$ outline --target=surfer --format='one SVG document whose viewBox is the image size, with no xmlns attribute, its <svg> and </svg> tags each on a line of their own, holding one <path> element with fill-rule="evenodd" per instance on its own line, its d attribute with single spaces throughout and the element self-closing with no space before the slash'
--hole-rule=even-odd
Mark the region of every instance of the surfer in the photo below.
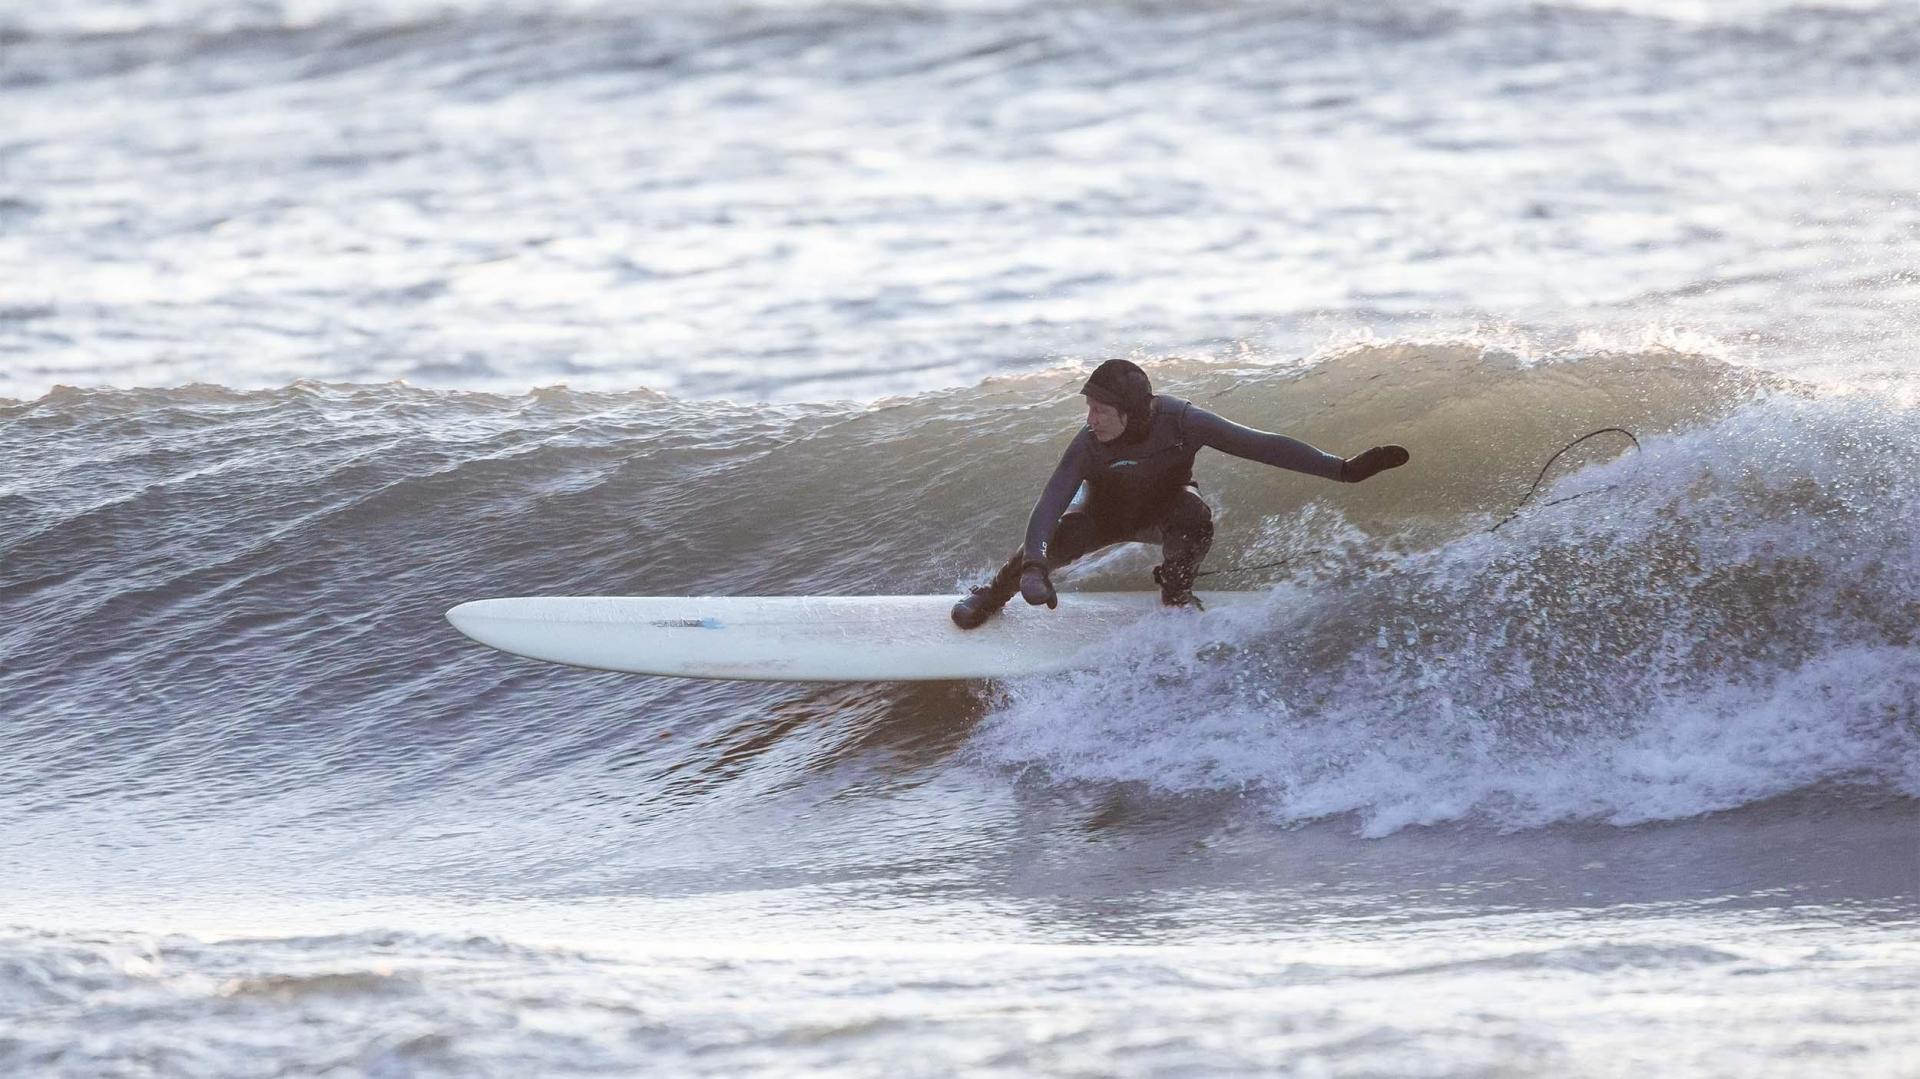
<svg viewBox="0 0 1920 1079">
<path fill-rule="evenodd" d="M 1019 592 L 1029 604 L 1058 607 L 1050 572 L 1111 544 L 1128 541 L 1160 544 L 1163 562 L 1153 570 L 1165 606 L 1198 606 L 1191 589 L 1213 538 L 1212 514 L 1191 476 L 1197 451 L 1210 447 L 1235 456 L 1350 484 L 1409 462 L 1409 451 L 1398 445 L 1378 446 L 1345 460 L 1289 437 L 1241 426 L 1179 398 L 1153 394 L 1146 372 L 1132 362 L 1115 358 L 1099 365 L 1080 391 L 1088 400 L 1087 424 L 1070 443 L 1032 510 L 1023 545 L 987 584 L 976 587 L 951 610 L 952 620 L 964 630 L 979 627 Z"/>
</svg>

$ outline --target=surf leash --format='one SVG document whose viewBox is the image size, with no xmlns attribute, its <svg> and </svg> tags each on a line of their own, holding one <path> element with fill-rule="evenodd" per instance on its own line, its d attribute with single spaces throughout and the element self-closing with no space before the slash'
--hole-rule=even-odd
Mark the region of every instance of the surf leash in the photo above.
<svg viewBox="0 0 1920 1079">
<path fill-rule="evenodd" d="M 1569 450 L 1583 442 L 1603 434 L 1616 433 L 1624 436 L 1630 441 L 1636 454 L 1642 452 L 1641 444 L 1632 431 L 1620 427 L 1604 427 L 1581 436 L 1568 443 L 1548 459 L 1526 494 L 1508 515 L 1486 531 L 1491 534 L 1518 516 L 1537 492 L 1555 461 Z M 1619 485 L 1609 485 L 1544 503 L 1542 508 L 1560 505 L 1594 494 L 1601 493 L 1615 489 Z"/>
<path fill-rule="evenodd" d="M 1519 516 L 1537 493 L 1554 464 L 1563 455 L 1580 444 L 1601 435 L 1612 433 L 1624 436 L 1631 444 L 1636 454 L 1642 452 L 1641 444 L 1633 432 L 1623 427 L 1611 426 L 1594 430 L 1578 437 L 1561 447 L 1546 461 L 1527 492 L 1506 516 L 1484 531 L 1490 535 Z M 1195 575 L 1196 579 L 1212 575 L 1239 573 L 1280 567 L 1308 554 L 1317 554 L 1318 550 L 1288 556 L 1274 562 L 1201 571 Z M 1590 495 L 1602 493 L 1616 489 L 1618 485 L 1614 484 L 1541 503 L 1541 509 L 1565 504 Z"/>
</svg>

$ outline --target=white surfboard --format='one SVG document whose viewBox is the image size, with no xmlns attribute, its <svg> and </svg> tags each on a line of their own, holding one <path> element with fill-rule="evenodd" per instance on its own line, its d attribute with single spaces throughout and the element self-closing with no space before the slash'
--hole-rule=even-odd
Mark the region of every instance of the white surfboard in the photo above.
<svg viewBox="0 0 1920 1079">
<path fill-rule="evenodd" d="M 984 626 L 964 632 L 949 621 L 953 596 L 713 597 L 542 597 L 490 599 L 464 603 L 446 612 L 450 623 L 474 640 L 520 656 L 612 671 L 711 679 L 818 681 L 938 680 L 1007 677 L 1066 669 L 1091 648 L 1162 610 L 1157 592 L 1062 593 L 1058 610 L 1028 606 L 1017 598 Z M 1264 594 L 1248 592 L 1215 592 L 1198 597 L 1209 608 L 1237 605 Z M 1195 617 L 1195 611 L 1167 611 L 1164 617 Z"/>
</svg>

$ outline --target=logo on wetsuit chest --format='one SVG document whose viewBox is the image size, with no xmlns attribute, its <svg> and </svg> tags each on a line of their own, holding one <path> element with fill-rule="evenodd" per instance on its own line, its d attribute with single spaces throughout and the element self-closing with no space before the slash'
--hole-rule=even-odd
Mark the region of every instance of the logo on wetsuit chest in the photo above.
<svg viewBox="0 0 1920 1079">
<path fill-rule="evenodd" d="M 1139 461 L 1129 459 L 1116 461 L 1109 465 L 1108 468 L 1115 469 L 1138 465 Z"/>
</svg>

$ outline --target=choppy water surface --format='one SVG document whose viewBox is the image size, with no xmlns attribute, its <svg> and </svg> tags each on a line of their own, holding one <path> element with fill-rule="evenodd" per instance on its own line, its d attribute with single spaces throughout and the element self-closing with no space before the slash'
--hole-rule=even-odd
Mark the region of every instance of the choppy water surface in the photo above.
<svg viewBox="0 0 1920 1079">
<path fill-rule="evenodd" d="M 89 3 L 0 15 L 0 888 L 0 1071 L 34 1074 L 742 1074 L 1899 1074 L 1920 1069 L 1920 532 L 1920 397 L 1912 371 L 1920 22 L 1906 5 L 755 4 Z M 1412 466 L 1348 488 L 1208 455 L 1198 469 L 1220 529 L 1210 567 L 1289 561 L 1220 583 L 1269 593 L 1249 609 L 1160 619 L 1112 643 L 1100 671 L 997 683 L 854 686 L 688 683 L 576 671 L 487 652 L 449 630 L 445 608 L 493 594 L 949 592 L 999 561 L 1074 425 L 1080 373 L 1108 353 L 1136 354 L 1165 390 L 1345 454 L 1391 439 L 1414 448 Z M 1143 588 L 1153 552 L 1122 549 L 1066 574 L 1068 589 Z M 1640 436 L 1582 444 L 1529 510 L 1499 527 L 1554 448 L 1609 424 Z"/>
<path fill-rule="evenodd" d="M 1798 361 L 1898 368 L 1912 354 L 1920 16 L 1911 5 L 1389 3 L 685 3 L 375 0 L 86 2 L 0 14 L 0 89 L 10 119 L 0 160 L 0 258 L 13 268 L 0 299 L 0 393 L 30 399 L 55 384 L 272 386 L 300 377 L 518 391 L 534 383 L 796 400 L 931 388 L 1090 353 L 1267 347 L 1294 354 L 1339 336 L 1518 322 L 1553 337 L 1679 324 Z"/>
</svg>

